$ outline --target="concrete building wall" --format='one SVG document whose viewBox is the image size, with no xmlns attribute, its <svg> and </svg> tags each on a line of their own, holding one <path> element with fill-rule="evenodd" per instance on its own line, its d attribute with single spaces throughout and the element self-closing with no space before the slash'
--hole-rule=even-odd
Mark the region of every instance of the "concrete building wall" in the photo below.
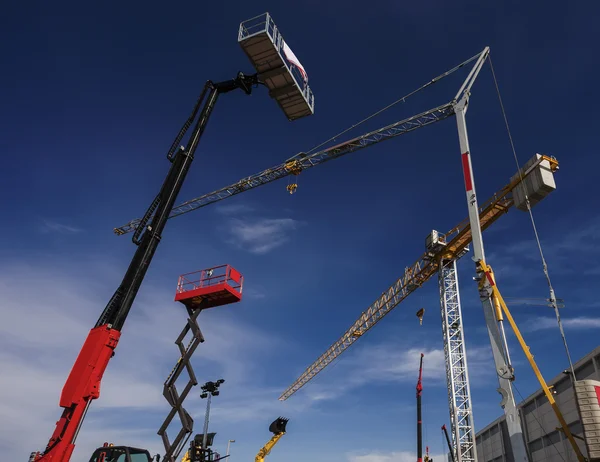
<svg viewBox="0 0 600 462">
<path fill-rule="evenodd" d="M 558 421 L 541 388 L 518 405 L 525 439 L 530 455 L 530 462 L 577 462 L 576 456 L 564 434 L 556 429 L 559 425 Z M 507 436 L 506 424 L 503 416 L 476 433 L 476 443 L 478 462 L 514 462 L 511 456 L 510 442 Z M 582 428 L 576 405 L 574 393 L 569 376 L 562 373 L 546 383 L 556 391 L 554 397 L 572 433 L 578 436 L 583 436 Z M 577 380 L 591 379 L 600 380 L 600 346 L 574 364 Z M 584 442 L 576 439 L 583 454 L 587 456 Z"/>
</svg>

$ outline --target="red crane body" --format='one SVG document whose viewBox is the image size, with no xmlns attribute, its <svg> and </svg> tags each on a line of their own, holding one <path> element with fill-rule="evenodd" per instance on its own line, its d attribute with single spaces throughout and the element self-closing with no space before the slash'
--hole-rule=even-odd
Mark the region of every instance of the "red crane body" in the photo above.
<svg viewBox="0 0 600 462">
<path fill-rule="evenodd" d="M 423 388 L 422 385 L 422 378 L 423 358 L 425 354 L 421 353 L 420 362 L 419 375 L 417 384 L 416 388 L 417 408 L 417 462 L 422 462 L 422 425 L 421 402 L 421 397 Z"/>
<path fill-rule="evenodd" d="M 120 338 L 120 332 L 105 325 L 91 329 L 85 341 L 63 388 L 60 399 L 59 404 L 64 410 L 48 443 L 49 450 L 38 460 L 43 461 L 68 461 L 75 447 L 74 440 L 83 420 L 87 409 L 92 400 L 99 398 L 101 380 Z"/>
</svg>

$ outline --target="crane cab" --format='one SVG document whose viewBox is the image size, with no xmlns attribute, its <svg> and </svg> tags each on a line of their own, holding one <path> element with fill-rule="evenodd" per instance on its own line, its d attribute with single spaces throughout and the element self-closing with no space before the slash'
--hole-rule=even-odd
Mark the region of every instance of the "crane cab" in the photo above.
<svg viewBox="0 0 600 462">
<path fill-rule="evenodd" d="M 124 446 L 117 446 L 105 444 L 105 445 L 95 450 L 89 462 L 153 462 L 154 459 L 147 450 Z"/>
</svg>

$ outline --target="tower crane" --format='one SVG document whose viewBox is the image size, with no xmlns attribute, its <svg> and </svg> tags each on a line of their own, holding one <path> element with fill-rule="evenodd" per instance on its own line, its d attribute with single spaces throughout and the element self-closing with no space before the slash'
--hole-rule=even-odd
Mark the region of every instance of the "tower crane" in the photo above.
<svg viewBox="0 0 600 462">
<path fill-rule="evenodd" d="M 456 275 L 456 261 L 468 251 L 468 244 L 473 241 L 476 261 L 483 261 L 483 247 L 481 233 L 516 202 L 513 193 L 519 197 L 517 207 L 523 209 L 524 186 L 516 178 L 480 208 L 475 195 L 472 170 L 467 138 L 465 115 L 472 86 L 490 53 L 487 46 L 482 52 L 451 70 L 437 77 L 409 95 L 416 93 L 472 61 L 476 62 L 454 98 L 450 102 L 313 154 L 299 153 L 281 164 L 241 180 L 233 184 L 183 203 L 173 209 L 169 218 L 181 215 L 290 175 L 296 175 L 311 167 L 456 115 L 469 209 L 469 218 L 444 236 L 434 231 L 428 240 L 426 253 L 368 309 L 343 336 L 283 393 L 280 399 L 285 400 L 306 383 L 413 291 L 437 272 L 440 287 L 450 405 L 456 457 L 460 461 L 476 461 L 472 413 L 460 310 L 460 300 Z M 502 397 L 501 405 L 505 415 L 514 459 L 518 462 L 527 462 L 527 453 L 511 385 L 513 375 L 501 317 L 495 316 L 490 286 L 483 286 L 480 293 L 499 383 L 499 392 Z M 552 172 L 559 166 L 554 158 L 537 154 L 526 166 L 527 174 L 543 169 Z M 138 230 L 143 221 L 136 219 L 114 230 L 115 234 L 121 235 Z M 477 278 L 482 281 L 483 273 L 479 264 Z M 526 172 L 519 172 L 520 180 L 525 180 Z"/>
<path fill-rule="evenodd" d="M 476 461 L 475 438 L 466 353 L 456 266 L 456 262 L 468 252 L 472 237 L 470 220 L 466 219 L 444 234 L 434 231 L 426 238 L 426 250 L 416 262 L 406 268 L 403 275 L 388 288 L 374 303 L 369 306 L 344 334 L 335 342 L 284 391 L 279 399 L 286 400 L 311 380 L 386 316 L 391 311 L 437 273 L 440 293 L 441 310 L 449 404 L 454 451 L 457 461 Z M 482 205 L 479 210 L 480 227 L 484 231 L 515 205 L 515 191 L 544 164 L 548 165 L 552 172 L 558 171 L 558 162 L 554 157 L 538 155 L 528 168 L 523 171 L 522 176 L 516 176 Z"/>
<path fill-rule="evenodd" d="M 243 178 L 232 184 L 182 203 L 173 208 L 169 218 L 173 218 L 237 195 L 291 175 L 297 175 L 306 170 L 326 162 L 377 144 L 443 120 L 453 115 L 452 103 L 448 103 L 429 110 L 362 135 L 347 141 L 311 154 L 299 153 L 282 163 L 253 175 Z M 124 225 L 117 227 L 113 230 L 116 235 L 122 235 L 136 231 L 140 227 L 141 219 L 134 219 Z"/>
<path fill-rule="evenodd" d="M 476 461 L 474 441 L 474 431 L 463 336 L 455 261 L 468 251 L 467 247 L 472 238 L 469 220 L 465 220 L 443 236 L 434 231 L 430 237 L 427 252 L 415 264 L 405 269 L 405 274 L 380 297 L 343 336 L 283 393 L 280 399 L 285 400 L 307 382 L 399 303 L 434 274 L 438 273 L 442 303 L 442 308 L 450 407 L 454 443 L 463 456 L 458 461 Z M 490 51 L 487 46 L 483 51 L 452 69 L 436 77 L 409 95 L 418 92 L 471 62 L 476 61 L 457 94 L 450 102 L 312 154 L 300 153 L 280 164 L 215 191 L 185 202 L 173 208 L 168 218 L 179 216 L 290 175 L 296 175 L 309 168 L 435 123 L 455 115 L 457 108 L 463 110 L 466 95 L 470 95 L 470 89 Z M 525 451 L 520 422 L 517 415 L 510 381 L 503 376 L 499 376 L 500 392 L 504 398 L 501 404 L 509 422 L 509 433 L 520 462 Z M 485 229 L 514 204 L 512 192 L 519 182 L 514 180 L 477 209 L 480 213 L 477 225 Z M 493 352 L 500 351 L 499 335 L 492 335 L 499 330 L 494 320 L 484 309 Z M 137 233 L 144 220 L 135 219 L 123 226 L 114 229 L 115 234 L 122 235 L 132 232 Z M 502 354 L 493 354 L 497 371 L 505 371 L 509 369 L 507 361 Z M 554 158 L 542 157 L 555 169 L 559 165 Z"/>
<path fill-rule="evenodd" d="M 502 395 L 501 407 L 504 411 L 513 459 L 518 462 L 528 461 L 522 429 L 511 385 L 514 376 L 503 326 L 504 313 L 517 337 L 579 461 L 585 460 L 572 435 L 510 313 L 497 289 L 492 271 L 484 259 L 482 232 L 499 216 L 500 210 L 506 211 L 513 205 L 522 210 L 528 210 L 555 189 L 553 173 L 559 166 L 554 158 L 537 154 L 524 165 L 504 188 L 501 202 L 496 194 L 490 201 L 500 208 L 479 207 L 475 191 L 465 116 L 472 86 L 489 54 L 487 46 L 479 56 L 473 68 L 454 99 L 453 106 L 457 121 L 469 218 L 453 231 L 458 233 L 449 243 L 434 231 L 426 241 L 427 251 L 413 266 L 406 269 L 404 276 L 397 280 L 360 318 L 281 395 L 280 400 L 285 400 L 322 370 L 410 294 L 419 287 L 437 271 L 440 290 L 448 390 L 455 456 L 458 461 L 477 461 L 464 338 L 461 319 L 460 301 L 456 271 L 456 261 L 467 252 L 467 244 L 473 242 L 478 287 L 499 382 L 498 392 Z M 526 177 L 535 173 L 535 181 Z"/>
</svg>

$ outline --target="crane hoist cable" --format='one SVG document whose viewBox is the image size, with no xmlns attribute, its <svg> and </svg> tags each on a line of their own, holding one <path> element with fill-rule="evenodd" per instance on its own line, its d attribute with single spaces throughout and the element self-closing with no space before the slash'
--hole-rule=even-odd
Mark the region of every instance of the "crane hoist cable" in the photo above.
<svg viewBox="0 0 600 462">
<path fill-rule="evenodd" d="M 186 201 L 174 207 L 170 214 L 169 219 L 185 214 L 205 206 L 282 178 L 289 175 L 297 175 L 304 170 L 378 143 L 445 119 L 454 115 L 453 100 L 447 103 L 364 134 L 349 140 L 314 153 L 311 152 L 363 123 L 402 101 L 455 72 L 481 55 L 472 57 L 451 69 L 439 75 L 420 87 L 324 142 L 312 148 L 309 153 L 301 152 L 288 159 L 283 163 L 242 179 L 233 184 L 207 194 Z M 144 220 L 138 219 L 132 219 L 127 224 L 113 229 L 115 235 L 123 235 L 137 230 Z M 288 182 L 287 190 L 291 193 L 295 192 L 297 188 L 297 181 Z"/>
<path fill-rule="evenodd" d="M 330 142 L 335 141 L 340 136 L 348 132 L 380 114 L 401 102 L 405 102 L 406 99 L 421 91 L 453 73 L 479 57 L 481 53 L 479 53 L 451 69 L 437 76 L 425 84 L 403 96 L 392 103 L 380 109 L 374 113 L 349 127 L 325 141 L 311 148 L 307 153 L 308 154 Z"/>
<path fill-rule="evenodd" d="M 577 380 L 576 379 L 575 373 L 566 337 L 561 320 L 557 301 L 549 273 L 538 231 L 532 211 L 530 201 L 524 185 L 523 191 L 527 208 L 532 226 L 533 231 L 541 259 L 542 267 L 549 289 L 549 302 L 554 310 L 563 343 L 567 357 L 573 381 Z M 490 55 L 488 55 L 489 62 L 500 106 L 504 120 L 509 140 L 520 179 L 522 182 L 522 171 L 519 167 L 518 157 L 508 121 L 501 94 Z"/>
</svg>

